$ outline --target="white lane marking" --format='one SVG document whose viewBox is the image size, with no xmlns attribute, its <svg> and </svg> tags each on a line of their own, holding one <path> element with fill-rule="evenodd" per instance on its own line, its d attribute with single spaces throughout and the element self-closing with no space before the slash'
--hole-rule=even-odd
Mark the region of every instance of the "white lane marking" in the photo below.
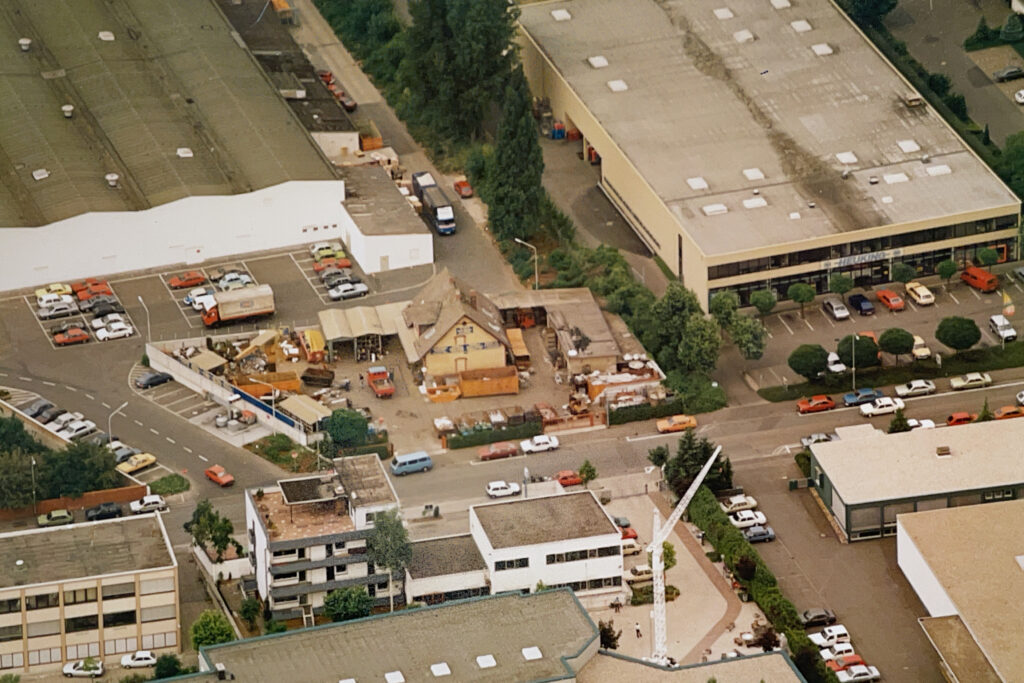
<svg viewBox="0 0 1024 683">
<path fill-rule="evenodd" d="M 787 325 L 784 319 L 780 316 L 778 320 L 792 336 L 794 333 L 792 329 Z"/>
<path fill-rule="evenodd" d="M 19 375 L 18 379 L 25 382 L 32 382 L 33 380 L 32 378 L 20 376 Z"/>
<path fill-rule="evenodd" d="M 194 451 L 190 448 L 186 446 L 183 446 L 183 450 L 190 454 Z"/>
<path fill-rule="evenodd" d="M 204 456 L 200 454 L 199 456 L 198 454 L 198 458 L 205 462 L 208 462 L 208 459 Z"/>
<path fill-rule="evenodd" d="M 653 434 L 655 435 L 641 436 L 635 436 L 625 437 L 624 441 L 631 442 L 641 441 L 665 437 L 667 435 L 661 434 Z"/>
<path fill-rule="evenodd" d="M 971 288 L 970 290 L 973 295 L 978 299 L 980 300 L 982 298 L 975 289 Z"/>
<path fill-rule="evenodd" d="M 165 437 L 168 442 L 172 444 L 176 444 L 175 440 L 169 437 Z"/>
<path fill-rule="evenodd" d="M 101 404 L 104 408 L 109 409 L 111 409 L 112 406 L 109 404 L 105 402 L 101 402 Z"/>
<path fill-rule="evenodd" d="M 70 391 L 73 392 L 77 392 L 78 390 L 74 387 L 67 385 L 65 385 L 65 388 Z"/>
<path fill-rule="evenodd" d="M 949 295 L 951 299 L 953 299 L 954 302 L 959 305 L 960 303 L 959 301 L 952 292 L 948 292 Z"/>
<path fill-rule="evenodd" d="M 802 318 L 803 321 L 809 329 L 813 331 L 814 329 L 812 325 L 810 323 L 806 318 Z"/>
<path fill-rule="evenodd" d="M 57 385 L 53 382 L 43 380 L 42 383 L 47 386 L 51 386 L 52 387 Z"/>
<path fill-rule="evenodd" d="M 95 400 L 95 396 L 92 395 L 88 393 L 83 394 L 89 399 L 91 400 Z"/>
<path fill-rule="evenodd" d="M 159 432 L 156 430 L 152 428 L 150 428 L 151 433 L 152 433 L 155 435 L 159 435 Z"/>
<path fill-rule="evenodd" d="M 136 425 L 139 426 L 143 426 L 143 424 L 141 421 L 137 420 L 133 420 Z"/>
<path fill-rule="evenodd" d="M 0 376 L 4 377 L 8 377 L 9 375 L 6 373 L 0 373 Z"/>
</svg>

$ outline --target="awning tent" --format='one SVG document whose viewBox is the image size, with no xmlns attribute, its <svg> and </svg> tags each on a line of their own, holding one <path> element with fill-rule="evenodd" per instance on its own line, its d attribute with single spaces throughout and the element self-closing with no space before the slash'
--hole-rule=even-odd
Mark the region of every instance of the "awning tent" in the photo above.
<svg viewBox="0 0 1024 683">
<path fill-rule="evenodd" d="M 330 416 L 332 411 L 309 396 L 299 394 L 288 397 L 276 405 L 277 409 L 292 416 L 310 428 L 315 428 L 320 421 Z"/>
</svg>

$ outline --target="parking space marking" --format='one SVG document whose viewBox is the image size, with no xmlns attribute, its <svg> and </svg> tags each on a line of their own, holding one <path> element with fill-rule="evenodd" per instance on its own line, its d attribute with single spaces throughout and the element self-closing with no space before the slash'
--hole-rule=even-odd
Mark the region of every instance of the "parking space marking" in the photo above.
<svg viewBox="0 0 1024 683">
<path fill-rule="evenodd" d="M 106 402 L 101 402 L 101 404 L 104 408 L 108 409 L 111 409 L 112 406 Z"/>
<path fill-rule="evenodd" d="M 68 390 L 72 392 L 76 392 L 78 391 L 77 388 L 67 385 L 65 385 L 65 388 Z"/>
<path fill-rule="evenodd" d="M 193 450 L 190 448 L 186 446 L 183 446 L 183 450 L 188 453 L 193 453 Z"/>
<path fill-rule="evenodd" d="M 1016 283 L 1015 281 L 1014 285 L 1019 291 L 1024 292 L 1024 287 L 1022 287 L 1020 283 Z"/>
<path fill-rule="evenodd" d="M 959 301 L 952 292 L 947 292 L 950 297 L 958 306 L 960 303 Z"/>
<path fill-rule="evenodd" d="M 90 400 L 95 400 L 95 396 L 92 395 L 88 393 L 83 394 Z"/>
<path fill-rule="evenodd" d="M 978 299 L 980 300 L 982 298 L 978 292 L 975 289 L 971 288 L 970 290 L 973 295 Z"/>
<path fill-rule="evenodd" d="M 787 325 L 784 319 L 780 316 L 778 319 L 779 321 L 791 335 L 795 335 L 792 329 Z"/>
<path fill-rule="evenodd" d="M 809 329 L 813 331 L 815 329 L 814 328 L 806 318 L 802 318 L 802 320 Z"/>
<path fill-rule="evenodd" d="M 918 312 L 918 308 L 915 306 L 911 300 L 907 299 L 905 302 L 914 312 Z"/>
<path fill-rule="evenodd" d="M 133 420 L 134 423 L 138 426 L 143 426 L 143 424 L 141 421 L 137 420 Z"/>
<path fill-rule="evenodd" d="M 17 378 L 22 381 L 28 382 L 32 382 L 33 380 L 32 378 L 20 376 Z"/>
<path fill-rule="evenodd" d="M 293 253 L 289 253 L 289 256 L 311 288 L 322 303 L 331 303 L 329 297 L 325 298 L 321 291 L 322 285 L 319 281 L 319 279 L 314 270 L 312 277 L 308 274 Z M 313 263 L 313 259 L 308 259 L 308 263 Z"/>
<path fill-rule="evenodd" d="M 831 326 L 831 327 L 835 328 L 836 326 L 829 316 L 822 311 L 818 311 L 820 316 L 826 320 Z"/>
<path fill-rule="evenodd" d="M 1001 344 L 1000 340 L 996 339 L 986 328 L 982 328 L 982 333 L 984 338 L 993 342 L 993 345 L 997 346 Z"/>
</svg>

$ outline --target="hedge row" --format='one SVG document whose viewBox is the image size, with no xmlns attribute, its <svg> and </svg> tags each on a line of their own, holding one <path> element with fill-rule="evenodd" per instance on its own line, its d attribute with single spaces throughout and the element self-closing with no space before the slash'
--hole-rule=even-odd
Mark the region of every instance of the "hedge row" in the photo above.
<svg viewBox="0 0 1024 683">
<path fill-rule="evenodd" d="M 526 439 L 542 433 L 543 429 L 542 423 L 538 421 L 529 421 L 522 424 L 498 429 L 476 431 L 468 434 L 451 434 L 446 437 L 447 448 L 452 449 L 466 448 L 488 444 L 500 441 Z"/>
<path fill-rule="evenodd" d="M 388 442 L 373 444 L 367 444 L 359 446 L 339 449 L 339 455 L 345 457 L 372 453 L 376 453 L 381 460 L 386 460 L 392 456 L 394 452 L 394 445 Z"/>
<path fill-rule="evenodd" d="M 712 493 L 707 487 L 701 486 L 688 508 L 689 519 L 704 532 L 706 538 L 721 555 L 725 563 L 757 603 L 778 632 L 785 636 L 795 664 L 809 683 L 838 683 L 835 674 L 828 670 L 820 656 L 817 647 L 812 644 L 800 622 L 798 614 L 793 604 L 784 597 L 778 587 L 776 578 L 741 532 L 731 524 Z M 753 561 L 756 566 L 753 578 L 748 581 L 742 580 L 736 573 L 736 562 L 745 557 Z"/>
<path fill-rule="evenodd" d="M 685 412 L 684 402 L 680 399 L 676 399 L 656 405 L 648 404 L 621 407 L 610 412 L 609 421 L 610 425 L 616 425 L 665 417 Z"/>
</svg>

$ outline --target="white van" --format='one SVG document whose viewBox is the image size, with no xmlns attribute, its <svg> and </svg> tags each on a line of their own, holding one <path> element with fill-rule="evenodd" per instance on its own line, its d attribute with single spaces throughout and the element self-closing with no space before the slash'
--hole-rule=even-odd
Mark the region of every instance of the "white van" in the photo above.
<svg viewBox="0 0 1024 683">
<path fill-rule="evenodd" d="M 989 328 L 1004 342 L 1014 341 L 1017 336 L 1016 331 L 1005 316 L 998 314 L 991 316 L 989 320 Z"/>
</svg>

